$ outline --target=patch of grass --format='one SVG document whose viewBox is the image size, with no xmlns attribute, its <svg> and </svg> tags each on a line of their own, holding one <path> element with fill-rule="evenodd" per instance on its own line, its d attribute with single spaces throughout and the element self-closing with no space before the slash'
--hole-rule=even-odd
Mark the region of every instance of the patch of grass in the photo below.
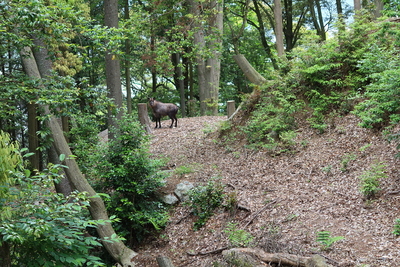
<svg viewBox="0 0 400 267">
<path fill-rule="evenodd" d="M 227 226 L 224 230 L 224 231 L 228 236 L 229 241 L 232 247 L 248 247 L 250 244 L 254 239 L 254 237 L 248 232 L 242 229 L 238 229 L 238 224 L 236 223 L 229 222 Z"/>
<path fill-rule="evenodd" d="M 370 199 L 374 197 L 381 189 L 379 188 L 380 186 L 380 179 L 386 178 L 387 176 L 385 173 L 386 169 L 386 165 L 381 162 L 372 165 L 369 170 L 365 171 L 360 177 L 361 183 L 360 189 L 361 193 L 365 196 L 366 199 Z"/>
<path fill-rule="evenodd" d="M 400 219 L 397 219 L 395 220 L 394 229 L 392 233 L 396 236 L 400 236 Z"/>
<path fill-rule="evenodd" d="M 189 165 L 184 165 L 180 166 L 175 169 L 175 173 L 178 175 L 183 175 L 187 174 L 192 173 L 201 168 L 201 165 L 199 164 L 194 163 Z"/>
<path fill-rule="evenodd" d="M 349 154 L 346 154 L 342 157 L 341 162 L 341 166 L 340 170 L 343 172 L 346 172 L 349 164 L 350 162 L 355 160 L 356 159 L 356 155 L 353 153 Z"/>
</svg>

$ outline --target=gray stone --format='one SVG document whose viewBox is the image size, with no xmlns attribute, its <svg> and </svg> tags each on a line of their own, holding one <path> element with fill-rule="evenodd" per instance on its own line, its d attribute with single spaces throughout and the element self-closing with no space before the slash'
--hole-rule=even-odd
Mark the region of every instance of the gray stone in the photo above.
<svg viewBox="0 0 400 267">
<path fill-rule="evenodd" d="M 178 197 L 180 201 L 184 201 L 187 200 L 187 195 L 189 191 L 193 188 L 194 188 L 194 185 L 192 183 L 187 181 L 184 181 L 180 183 L 176 186 L 176 188 L 174 192 Z"/>
<path fill-rule="evenodd" d="M 162 197 L 162 201 L 167 204 L 172 205 L 173 205 L 179 202 L 179 200 L 176 196 L 172 194 L 167 194 L 169 195 L 165 195 Z"/>
</svg>

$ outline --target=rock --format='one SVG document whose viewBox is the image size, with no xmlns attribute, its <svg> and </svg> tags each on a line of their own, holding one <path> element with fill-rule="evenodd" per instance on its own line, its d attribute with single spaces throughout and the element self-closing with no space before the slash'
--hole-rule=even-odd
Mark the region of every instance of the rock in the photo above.
<svg viewBox="0 0 400 267">
<path fill-rule="evenodd" d="M 179 202 L 179 199 L 173 194 L 167 194 L 169 195 L 165 195 L 162 197 L 162 201 L 167 204 L 169 205 L 173 205 Z"/>
<path fill-rule="evenodd" d="M 325 260 L 322 256 L 318 255 L 314 255 L 313 257 L 306 261 L 306 267 L 328 267 L 328 266 Z"/>
<path fill-rule="evenodd" d="M 191 182 L 185 181 L 184 181 L 180 183 L 176 186 L 176 188 L 174 192 L 181 202 L 187 200 L 187 195 L 189 191 L 193 188 L 194 188 L 194 186 Z"/>
</svg>

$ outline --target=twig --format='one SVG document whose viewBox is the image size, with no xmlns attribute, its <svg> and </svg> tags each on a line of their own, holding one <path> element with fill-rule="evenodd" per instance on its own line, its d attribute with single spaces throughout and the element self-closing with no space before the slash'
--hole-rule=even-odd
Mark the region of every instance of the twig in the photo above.
<svg viewBox="0 0 400 267">
<path fill-rule="evenodd" d="M 201 252 L 197 252 L 195 253 L 187 251 L 187 254 L 191 256 L 204 255 L 212 254 L 217 253 L 219 253 L 227 249 L 229 247 L 224 247 L 210 251 Z"/>
<path fill-rule="evenodd" d="M 271 202 L 270 202 L 263 207 L 263 208 L 256 212 L 254 216 L 249 220 L 243 228 L 247 228 L 247 227 L 260 213 L 264 211 L 270 206 L 273 204 L 274 204 L 278 201 L 275 200 Z"/>
</svg>

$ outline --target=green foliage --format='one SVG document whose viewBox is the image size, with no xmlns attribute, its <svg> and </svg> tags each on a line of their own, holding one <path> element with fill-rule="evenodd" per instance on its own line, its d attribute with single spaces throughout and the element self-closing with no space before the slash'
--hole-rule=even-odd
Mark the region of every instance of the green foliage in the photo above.
<svg viewBox="0 0 400 267">
<path fill-rule="evenodd" d="M 53 193 L 53 183 L 58 181 L 60 177 L 58 173 L 63 166 L 50 164 L 48 169 L 32 177 L 29 176 L 29 171 L 22 173 L 14 171 L 18 187 L 10 188 L 19 199 L 11 199 L 4 204 L 12 208 L 12 215 L 6 218 L 1 218 L 0 229 L 0 244 L 5 241 L 9 245 L 13 266 L 105 266 L 98 257 L 91 255 L 91 250 L 102 245 L 98 239 L 89 235 L 85 235 L 89 229 L 95 229 L 98 225 L 106 223 L 106 221 L 88 219 L 89 198 L 86 193 L 73 192 L 67 199 L 61 194 Z"/>
<path fill-rule="evenodd" d="M 350 162 L 355 160 L 356 159 L 356 155 L 354 154 L 346 154 L 342 157 L 341 161 L 341 165 L 340 169 L 342 172 L 346 172 L 349 164 Z"/>
<path fill-rule="evenodd" d="M 359 91 L 357 97 L 362 100 L 355 108 L 354 113 L 359 116 L 362 120 L 361 126 L 369 128 L 386 126 L 389 123 L 396 124 L 400 122 L 400 100 L 398 96 L 400 95 L 400 72 L 398 67 L 400 63 L 398 55 L 398 47 L 400 43 L 400 30 L 394 22 L 381 22 L 376 30 L 370 35 L 373 43 L 369 44 L 368 50 L 359 61 L 359 69 L 368 77 L 369 83 L 365 88 L 365 91 Z"/>
<path fill-rule="evenodd" d="M 397 219 L 395 220 L 394 229 L 392 233 L 397 236 L 400 236 L 400 219 Z"/>
<path fill-rule="evenodd" d="M 291 144 L 295 135 L 294 131 L 295 125 L 294 113 L 298 111 L 301 106 L 300 102 L 297 101 L 295 96 L 289 91 L 281 88 L 277 89 L 272 88 L 267 92 L 262 92 L 262 96 L 260 101 L 255 108 L 244 129 L 244 131 L 247 135 L 249 143 L 256 147 L 264 147 L 273 150 L 279 145 L 287 146 Z"/>
<path fill-rule="evenodd" d="M 190 207 L 194 215 L 198 217 L 194 224 L 194 229 L 197 230 L 203 226 L 204 226 L 208 219 L 212 216 L 215 209 L 222 206 L 224 198 L 224 189 L 223 185 L 219 182 L 215 180 L 209 180 L 206 185 L 202 186 L 198 186 L 192 189 L 188 194 L 189 200 L 184 203 Z"/>
<path fill-rule="evenodd" d="M 197 170 L 201 168 L 201 165 L 199 164 L 194 163 L 194 164 L 187 165 L 183 165 L 178 167 L 175 169 L 175 173 L 178 175 L 183 175 L 187 174 L 192 173 Z"/>
<path fill-rule="evenodd" d="M 11 191 L 12 187 L 14 184 L 15 178 L 14 174 L 22 163 L 22 158 L 19 151 L 19 147 L 18 143 L 13 142 L 10 140 L 10 136 L 2 131 L 0 131 L 0 219 L 11 216 L 11 208 L 5 204 L 11 199 L 15 199 L 18 195 L 17 193 Z"/>
<path fill-rule="evenodd" d="M 388 176 L 385 174 L 386 168 L 385 170 L 386 166 L 384 163 L 380 162 L 374 164 L 359 177 L 361 181 L 360 192 L 368 199 L 369 199 L 375 196 L 381 189 L 379 188 L 380 186 L 380 179 L 386 178 Z"/>
<path fill-rule="evenodd" d="M 107 146 L 99 148 L 95 156 L 91 159 L 94 168 L 91 172 L 98 180 L 97 188 L 103 191 L 110 192 L 110 200 L 107 205 L 110 213 L 116 216 L 120 219 L 119 223 L 115 225 L 117 230 L 121 231 L 121 234 L 131 238 L 131 231 L 139 241 L 148 233 L 154 229 L 158 230 L 165 226 L 168 219 L 168 214 L 166 208 L 158 198 L 156 193 L 157 189 L 163 185 L 163 175 L 157 171 L 163 162 L 157 160 L 151 159 L 148 151 L 149 143 L 149 138 L 135 117 L 127 115 L 120 121 L 118 130 L 113 129 L 115 136 L 115 140 L 110 140 Z"/>
<path fill-rule="evenodd" d="M 238 223 L 234 223 L 230 222 L 224 230 L 224 231 L 228 236 L 229 241 L 232 247 L 248 247 L 254 239 L 254 237 L 248 232 L 242 229 L 238 229 L 237 224 Z"/>
<path fill-rule="evenodd" d="M 342 240 L 345 238 L 342 236 L 331 236 L 331 233 L 328 231 L 322 231 L 317 233 L 316 241 L 320 243 L 321 245 L 321 249 L 324 251 L 329 250 L 334 243 L 340 240 Z"/>
</svg>

